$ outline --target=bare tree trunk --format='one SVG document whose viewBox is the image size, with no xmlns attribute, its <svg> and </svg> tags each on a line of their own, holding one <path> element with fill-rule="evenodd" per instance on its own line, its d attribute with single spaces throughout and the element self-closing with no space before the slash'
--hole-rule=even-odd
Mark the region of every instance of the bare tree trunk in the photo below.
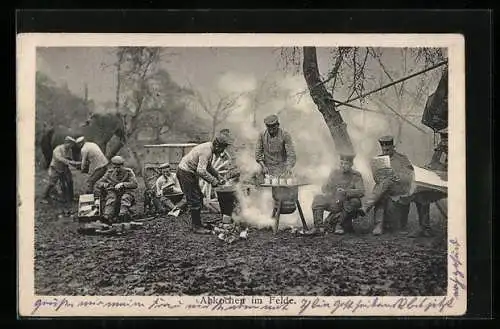
<svg viewBox="0 0 500 329">
<path fill-rule="evenodd" d="M 212 140 L 215 137 L 217 125 L 217 119 L 215 118 L 213 118 L 212 127 Z"/>
<path fill-rule="evenodd" d="M 318 67 L 316 51 L 316 47 L 303 47 L 303 73 L 310 92 L 310 94 L 319 111 L 323 116 L 328 127 L 335 144 L 336 150 L 339 152 L 354 152 L 350 137 L 347 131 L 347 126 L 340 113 L 336 111 L 335 103 L 334 103 L 332 95 L 328 92 L 321 80 Z"/>
<path fill-rule="evenodd" d="M 115 100 L 115 108 L 117 112 L 119 111 L 120 101 L 119 96 L 120 98 L 121 80 L 121 67 L 123 56 L 123 51 L 122 53 L 119 49 L 120 52 L 118 60 L 116 64 L 117 68 L 117 84 Z"/>
</svg>

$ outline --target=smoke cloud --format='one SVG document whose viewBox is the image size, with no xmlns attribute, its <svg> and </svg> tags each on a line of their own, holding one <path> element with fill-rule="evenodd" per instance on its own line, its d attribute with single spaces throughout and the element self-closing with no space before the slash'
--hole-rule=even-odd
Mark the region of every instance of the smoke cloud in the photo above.
<svg viewBox="0 0 500 329">
<path fill-rule="evenodd" d="M 302 76 L 281 76 L 278 81 L 281 97 L 260 99 L 257 106 L 249 94 L 242 96 L 236 109 L 227 120 L 226 124 L 233 132 L 236 138 L 236 162 L 241 171 L 243 180 L 258 172 L 260 168 L 255 159 L 255 144 L 259 133 L 265 129 L 263 118 L 270 114 L 278 114 L 282 128 L 291 134 L 297 154 L 297 161 L 293 174 L 309 184 L 299 189 L 299 199 L 308 225 L 313 224 L 311 207 L 314 196 L 321 191 L 321 187 L 326 181 L 331 171 L 338 166 L 338 158 L 332 137 L 324 120 L 310 96 Z M 378 152 L 377 138 L 387 132 L 388 126 L 383 116 L 373 113 L 347 109 L 342 110 L 342 115 L 348 126 L 348 131 L 351 137 L 357 156 L 354 162 L 354 168 L 362 173 L 365 183 L 365 187 L 368 191 L 373 185 L 369 167 L 369 159 Z M 271 215 L 273 203 L 270 188 L 258 188 L 249 194 L 240 193 L 241 207 L 240 220 L 260 228 L 273 225 Z M 257 88 L 256 81 L 253 76 L 247 76 L 226 74 L 219 85 L 239 91 L 246 90 L 250 87 Z M 297 210 L 294 214 L 280 216 L 280 229 L 292 226 L 302 226 Z M 256 117 L 256 126 L 252 125 Z"/>
</svg>

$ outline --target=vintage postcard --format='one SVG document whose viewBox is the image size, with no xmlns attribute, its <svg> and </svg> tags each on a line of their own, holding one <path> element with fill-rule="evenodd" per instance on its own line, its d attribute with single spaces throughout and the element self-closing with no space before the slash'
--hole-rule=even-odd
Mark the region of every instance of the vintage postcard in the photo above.
<svg viewBox="0 0 500 329">
<path fill-rule="evenodd" d="M 437 316 L 463 315 L 467 309 L 465 130 L 465 65 L 463 36 L 450 34 L 32 34 L 17 35 L 18 217 L 18 308 L 20 317 L 123 316 Z M 371 170 L 377 158 L 379 170 Z"/>
</svg>

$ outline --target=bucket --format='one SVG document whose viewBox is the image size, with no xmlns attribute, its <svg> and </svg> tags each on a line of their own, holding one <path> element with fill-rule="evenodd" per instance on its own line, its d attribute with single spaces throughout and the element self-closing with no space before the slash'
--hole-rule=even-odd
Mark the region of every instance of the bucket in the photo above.
<svg viewBox="0 0 500 329">
<path fill-rule="evenodd" d="M 232 189 L 222 189 L 216 191 L 217 197 L 221 211 L 221 215 L 231 216 L 234 210 L 237 200 L 236 196 L 236 192 Z"/>
</svg>

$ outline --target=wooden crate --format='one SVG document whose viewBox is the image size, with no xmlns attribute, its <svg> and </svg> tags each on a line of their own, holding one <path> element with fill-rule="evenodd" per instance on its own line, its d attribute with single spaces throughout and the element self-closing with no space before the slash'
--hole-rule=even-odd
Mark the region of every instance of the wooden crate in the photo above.
<svg viewBox="0 0 500 329">
<path fill-rule="evenodd" d="M 79 221 L 84 222 L 89 222 L 94 221 L 100 218 L 101 214 L 101 208 L 100 199 L 92 194 L 84 194 L 79 196 L 78 217 Z"/>
</svg>

